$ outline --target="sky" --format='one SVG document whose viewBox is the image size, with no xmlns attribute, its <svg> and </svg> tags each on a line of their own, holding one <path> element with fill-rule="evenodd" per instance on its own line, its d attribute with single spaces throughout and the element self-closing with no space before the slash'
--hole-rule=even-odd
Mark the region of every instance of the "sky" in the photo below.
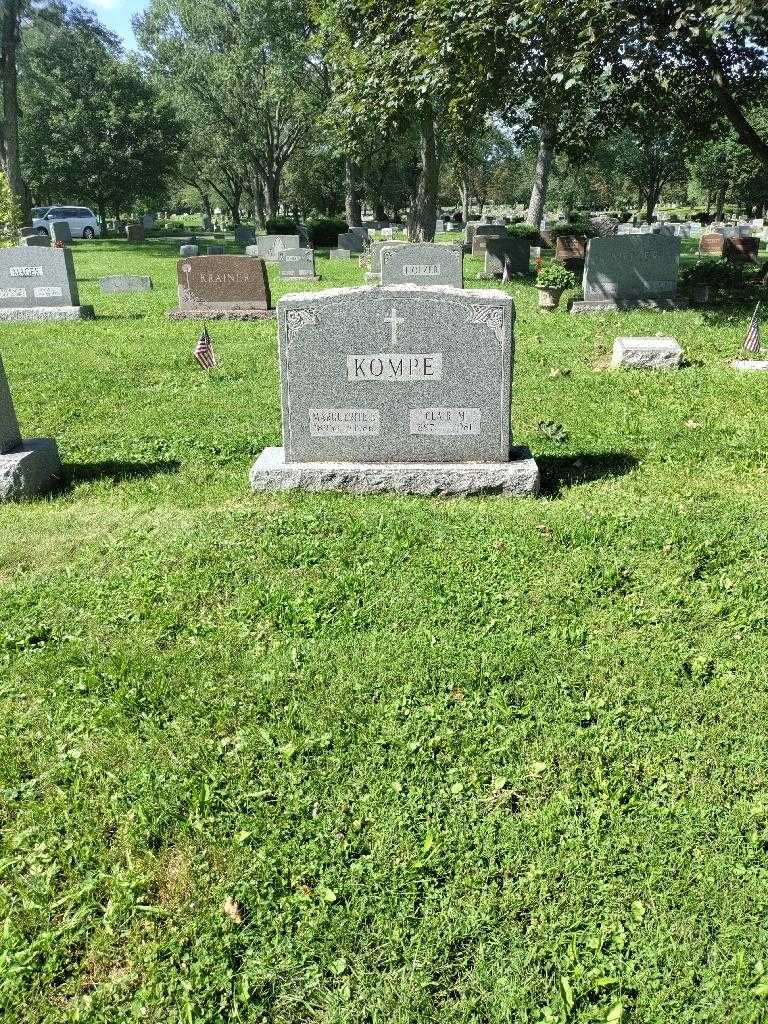
<svg viewBox="0 0 768 1024">
<path fill-rule="evenodd" d="M 85 5 L 94 10 L 105 25 L 121 37 L 128 48 L 135 48 L 136 44 L 131 27 L 131 18 L 145 7 L 145 0 L 86 0 Z"/>
</svg>

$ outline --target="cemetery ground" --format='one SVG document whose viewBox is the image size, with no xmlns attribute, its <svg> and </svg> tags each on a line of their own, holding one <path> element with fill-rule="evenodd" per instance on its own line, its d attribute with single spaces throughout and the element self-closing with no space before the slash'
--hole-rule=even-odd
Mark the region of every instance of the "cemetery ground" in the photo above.
<svg viewBox="0 0 768 1024">
<path fill-rule="evenodd" d="M 174 242 L 74 244 L 81 300 L 96 305 L 96 322 L 5 327 L 0 346 L 24 435 L 55 435 L 68 471 L 64 489 L 49 500 L 0 508 L 0 906 L 0 1019 L 29 1022 L 418 1022 L 763 1021 L 768 990 L 768 752 L 765 378 L 731 371 L 754 303 L 751 295 L 702 312 L 540 315 L 531 282 L 509 286 L 518 307 L 512 429 L 541 461 L 543 498 L 443 500 L 404 497 L 250 493 L 246 473 L 259 450 L 281 442 L 275 322 L 211 324 L 219 368 L 207 376 L 190 357 L 200 325 L 167 320 L 176 299 Z M 615 335 L 673 334 L 690 363 L 677 374 L 607 371 Z M 156 287 L 150 294 L 100 296 L 97 277 L 112 273 L 150 274 Z M 320 258 L 321 287 L 362 283 L 361 268 Z M 274 298 L 296 288 L 270 269 Z M 476 286 L 481 262 L 467 259 L 467 286 Z"/>
</svg>

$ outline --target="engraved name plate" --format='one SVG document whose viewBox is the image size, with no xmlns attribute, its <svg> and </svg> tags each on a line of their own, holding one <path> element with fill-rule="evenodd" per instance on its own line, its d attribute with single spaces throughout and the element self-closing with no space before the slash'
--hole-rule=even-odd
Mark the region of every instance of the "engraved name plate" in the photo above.
<svg viewBox="0 0 768 1024">
<path fill-rule="evenodd" d="M 333 408 L 324 408 L 320 409 L 309 409 L 310 436 L 315 437 L 348 437 L 365 435 L 377 437 L 380 433 L 380 410 L 352 408 L 343 409 Z"/>
<path fill-rule="evenodd" d="M 36 298 L 59 298 L 63 297 L 63 291 L 61 287 L 55 287 L 38 287 L 34 289 L 34 294 Z"/>
<path fill-rule="evenodd" d="M 417 354 L 391 353 L 378 353 L 359 355 L 355 354 L 347 355 L 347 378 L 349 382 L 369 381 L 400 382 L 427 381 L 442 381 L 442 352 Z"/>
<path fill-rule="evenodd" d="M 27 290 L 24 288 L 10 288 L 0 290 L 0 299 L 12 299 L 27 298 Z"/>
<path fill-rule="evenodd" d="M 14 277 L 44 277 L 44 270 L 42 266 L 29 267 L 25 266 L 9 267 L 9 276 Z"/>
<path fill-rule="evenodd" d="M 410 433 L 414 435 L 429 436 L 457 436 L 480 433 L 482 420 L 482 411 L 478 408 L 454 408 L 433 407 L 414 409 L 410 410 Z"/>
</svg>

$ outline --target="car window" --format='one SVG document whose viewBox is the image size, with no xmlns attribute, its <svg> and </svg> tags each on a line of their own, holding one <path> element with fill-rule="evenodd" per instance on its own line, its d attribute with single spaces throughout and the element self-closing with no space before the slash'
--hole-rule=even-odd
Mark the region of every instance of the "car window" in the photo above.
<svg viewBox="0 0 768 1024">
<path fill-rule="evenodd" d="M 63 208 L 53 207 L 47 211 L 46 216 L 50 216 L 54 219 L 59 219 L 64 216 L 64 212 Z"/>
<path fill-rule="evenodd" d="M 72 219 L 80 219 L 84 216 L 80 208 L 73 208 L 63 208 L 62 214 L 65 218 Z"/>
<path fill-rule="evenodd" d="M 48 211 L 49 208 L 32 208 L 31 213 L 32 217 L 36 219 L 42 219 Z"/>
<path fill-rule="evenodd" d="M 95 215 L 90 208 L 82 208 L 81 215 L 85 218 L 95 219 Z"/>
</svg>

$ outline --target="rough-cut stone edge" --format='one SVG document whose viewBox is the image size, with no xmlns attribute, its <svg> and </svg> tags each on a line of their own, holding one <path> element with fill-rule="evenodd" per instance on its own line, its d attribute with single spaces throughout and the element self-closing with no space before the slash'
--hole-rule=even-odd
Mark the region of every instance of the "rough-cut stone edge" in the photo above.
<svg viewBox="0 0 768 1024">
<path fill-rule="evenodd" d="M 311 303 L 328 297 L 333 298 L 347 295 L 352 296 L 367 292 L 400 295 L 404 292 L 409 293 L 416 297 L 434 294 L 453 296 L 459 298 L 485 301 L 489 304 L 501 302 L 507 304 L 512 303 L 512 298 L 508 293 L 495 289 L 464 289 L 446 285 L 431 285 L 427 286 L 405 283 L 404 284 L 375 286 L 361 286 L 341 288 L 332 288 L 309 292 L 288 293 L 280 298 L 279 302 L 295 301 Z"/>
<path fill-rule="evenodd" d="M 732 360 L 730 364 L 731 368 L 743 372 L 755 372 L 768 371 L 768 360 L 748 360 Z"/>
<path fill-rule="evenodd" d="M 660 370 L 679 369 L 683 362 L 684 354 L 682 348 L 673 337 L 655 337 L 625 336 L 615 338 L 611 363 L 612 369 L 656 369 Z"/>
<path fill-rule="evenodd" d="M 573 315 L 604 312 L 623 312 L 635 310 L 670 311 L 687 310 L 689 306 L 687 300 L 681 297 L 674 298 L 613 300 L 573 301 L 569 312 Z"/>
<path fill-rule="evenodd" d="M 0 456 L 0 501 L 17 501 L 37 497 L 54 489 L 61 481 L 63 472 L 56 442 L 50 438 L 37 438 L 24 440 L 21 446 L 13 451 Z"/>
<path fill-rule="evenodd" d="M 174 320 L 237 320 L 242 321 L 275 319 L 277 310 L 271 309 L 267 310 L 251 309 L 198 307 L 186 309 L 173 309 L 168 311 L 168 317 Z"/>
<path fill-rule="evenodd" d="M 271 447 L 263 450 L 251 468 L 250 479 L 252 491 L 278 492 L 296 490 L 315 492 L 335 491 L 356 494 L 394 493 L 425 496 L 454 497 L 496 494 L 508 497 L 536 496 L 540 487 L 540 473 L 536 462 L 527 448 L 514 448 L 509 463 L 411 463 L 389 464 L 322 462 L 302 463 L 286 463 L 284 448 Z"/>
<path fill-rule="evenodd" d="M 76 306 L 0 308 L 0 322 L 7 323 L 39 322 L 62 321 L 89 320 L 95 319 L 94 307 L 86 304 Z"/>
</svg>

